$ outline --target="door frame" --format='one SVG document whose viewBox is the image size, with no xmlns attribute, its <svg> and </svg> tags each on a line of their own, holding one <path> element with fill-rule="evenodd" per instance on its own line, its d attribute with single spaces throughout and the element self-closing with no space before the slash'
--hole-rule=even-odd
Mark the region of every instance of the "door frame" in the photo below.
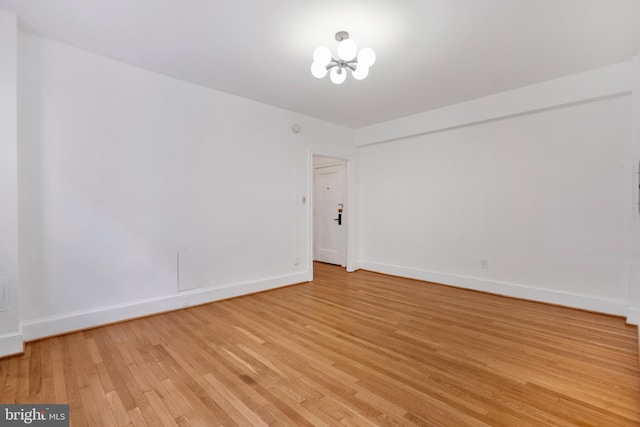
<svg viewBox="0 0 640 427">
<path fill-rule="evenodd" d="M 313 255 L 313 261 L 318 256 L 327 262 L 346 268 L 347 229 L 346 220 L 350 213 L 347 206 L 346 171 L 346 161 L 341 159 L 313 156 L 314 168 L 313 181 L 314 196 L 312 204 L 314 222 L 313 227 L 314 236 Z M 323 186 L 318 183 L 325 177 L 338 176 L 340 179 L 332 183 L 340 193 L 340 197 L 334 200 L 341 205 L 327 205 L 325 200 L 321 198 Z M 337 259 L 333 259 L 329 261 L 325 258 L 334 256 L 326 253 L 320 257 L 323 248 L 319 248 L 319 239 L 326 237 L 326 233 L 331 234 L 337 231 L 337 247 L 332 247 L 329 249 L 335 249 Z M 330 222 L 329 226 L 330 230 L 320 226 L 321 222 L 327 225 L 328 218 L 324 215 L 331 215 L 331 219 L 335 218 L 338 208 L 343 208 L 338 212 L 342 212 L 342 220 L 340 225 L 336 225 L 335 220 Z M 316 159 L 324 159 L 328 161 L 318 165 L 316 165 Z"/>
<path fill-rule="evenodd" d="M 307 234 L 309 261 L 309 269 L 308 280 L 313 281 L 313 266 L 314 228 L 313 207 L 315 202 L 314 195 L 314 174 L 313 159 L 315 156 L 320 157 L 335 158 L 333 159 L 345 161 L 346 177 L 346 195 L 345 208 L 346 212 L 345 219 L 343 223 L 346 228 L 346 272 L 352 272 L 356 270 L 354 260 L 355 222 L 355 218 L 353 182 L 353 159 L 340 154 L 319 150 L 309 150 L 307 159 L 308 179 L 307 178 L 308 185 L 307 192 L 310 196 L 307 211 L 309 228 L 308 226 Z"/>
</svg>

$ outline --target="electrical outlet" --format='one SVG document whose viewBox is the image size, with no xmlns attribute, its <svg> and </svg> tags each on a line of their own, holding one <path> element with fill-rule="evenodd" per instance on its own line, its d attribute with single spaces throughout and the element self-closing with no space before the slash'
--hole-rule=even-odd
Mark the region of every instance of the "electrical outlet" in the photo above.
<svg viewBox="0 0 640 427">
<path fill-rule="evenodd" d="M 294 265 L 299 265 L 300 263 L 300 257 L 301 256 L 297 255 L 295 256 L 294 257 Z"/>
<path fill-rule="evenodd" d="M 191 304 L 190 297 L 188 296 L 183 296 L 183 307 L 189 307 Z"/>
<path fill-rule="evenodd" d="M 489 263 L 488 259 L 481 259 L 481 268 L 484 269 L 488 269 L 489 267 Z"/>
</svg>

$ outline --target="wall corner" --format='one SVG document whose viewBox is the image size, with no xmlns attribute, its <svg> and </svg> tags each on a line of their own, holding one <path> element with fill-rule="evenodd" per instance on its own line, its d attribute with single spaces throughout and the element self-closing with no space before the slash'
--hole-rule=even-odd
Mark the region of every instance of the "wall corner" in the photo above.
<svg viewBox="0 0 640 427">
<path fill-rule="evenodd" d="M 18 191 L 17 174 L 18 170 L 17 149 L 17 18 L 15 14 L 0 10 L 0 95 L 0 124 L 0 191 L 0 259 L 0 275 L 2 286 L 2 305 L 0 313 L 0 357 L 22 352 L 22 337 L 19 331 L 19 307 L 18 296 L 19 292 L 18 275 Z"/>
</svg>

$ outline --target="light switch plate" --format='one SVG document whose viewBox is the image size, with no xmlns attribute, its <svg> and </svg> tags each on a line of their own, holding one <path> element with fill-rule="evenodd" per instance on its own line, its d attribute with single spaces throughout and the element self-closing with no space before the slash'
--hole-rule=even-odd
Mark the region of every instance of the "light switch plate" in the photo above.
<svg viewBox="0 0 640 427">
<path fill-rule="evenodd" d="M 7 277 L 0 277 L 0 311 L 3 311 L 8 309 L 8 303 L 9 283 L 9 278 Z"/>
</svg>

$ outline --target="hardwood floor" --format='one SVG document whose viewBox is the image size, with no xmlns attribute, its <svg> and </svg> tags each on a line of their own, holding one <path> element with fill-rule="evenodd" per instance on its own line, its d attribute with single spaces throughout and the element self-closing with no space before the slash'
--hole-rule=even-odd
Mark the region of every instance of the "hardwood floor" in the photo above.
<svg viewBox="0 0 640 427">
<path fill-rule="evenodd" d="M 72 426 L 180 425 L 191 426 L 243 425 L 247 426 L 288 425 L 293 426 L 352 425 L 461 426 L 640 426 L 640 378 L 636 327 L 625 325 L 624 319 L 531 302 L 512 299 L 362 271 L 348 274 L 336 267 L 317 263 L 314 282 L 28 343 L 24 355 L 0 360 L 0 403 L 70 403 Z"/>
</svg>

